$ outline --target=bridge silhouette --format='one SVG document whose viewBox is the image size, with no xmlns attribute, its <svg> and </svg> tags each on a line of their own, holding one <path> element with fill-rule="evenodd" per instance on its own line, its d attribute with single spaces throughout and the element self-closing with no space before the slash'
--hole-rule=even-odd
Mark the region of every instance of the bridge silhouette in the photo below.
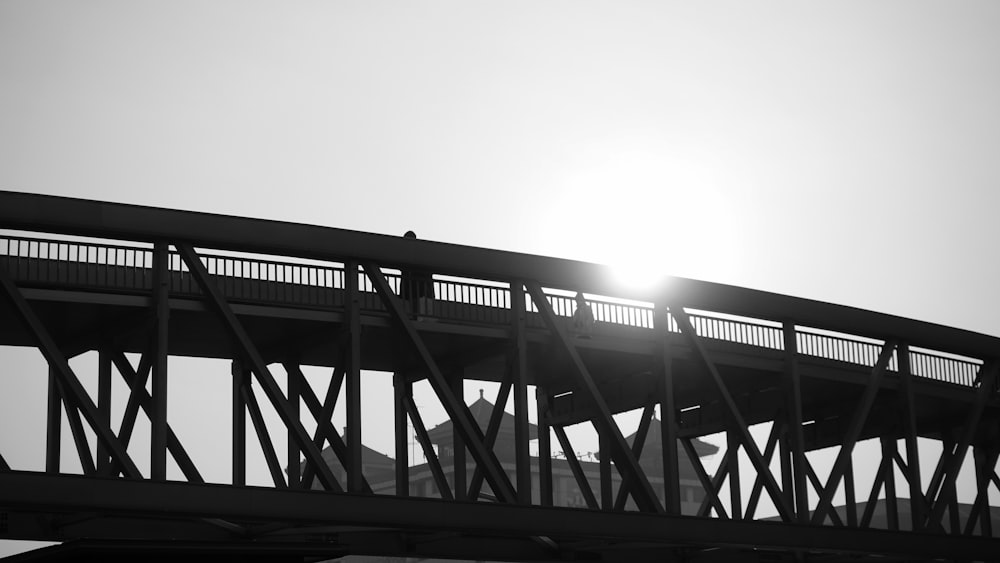
<svg viewBox="0 0 1000 563">
<path fill-rule="evenodd" d="M 607 267 L 588 263 L 308 225 L 0 191 L 0 355 L 11 347 L 36 347 L 48 364 L 45 410 L 45 459 L 37 468 L 4 456 L 10 445 L 0 442 L 0 538 L 62 542 L 12 560 L 57 561 L 92 555 L 112 560 L 151 559 L 302 561 L 361 555 L 502 560 L 812 561 L 989 560 L 1000 557 L 990 496 L 1000 489 L 997 378 L 1000 338 L 849 307 L 681 278 L 644 291 L 621 289 Z M 232 399 L 219 413 L 232 421 L 232 441 L 217 451 L 232 473 L 225 483 L 207 483 L 167 416 L 170 356 L 229 359 Z M 373 487 L 363 461 L 361 387 L 369 370 L 393 373 L 393 487 Z M 432 446 L 412 389 L 426 380 L 454 430 L 450 466 Z M 565 430 L 580 423 L 592 425 L 600 446 L 598 481 L 586 475 Z M 485 429 L 463 401 L 462 387 L 472 380 L 498 384 L 498 399 Z M 247 486 L 247 419 L 259 440 L 274 486 Z M 401 290 L 411 272 L 433 272 L 434 301 L 418 316 Z M 413 493 L 408 425 L 414 427 L 434 487 L 430 497 Z M 555 463 L 565 464 L 583 498 L 584 507 L 561 506 L 553 485 Z M 69 360 L 89 351 L 99 354 L 97 397 L 86 390 Z M 257 396 L 271 404 L 288 436 L 287 453 L 274 450 Z M 713 474 L 698 457 L 697 438 L 721 434 L 725 439 Z M 495 449 L 502 418 L 513 416 L 513 458 L 502 462 Z M 874 439 L 880 446 L 874 475 L 862 475 L 856 446 Z M 134 431 L 140 413 L 149 419 L 148 463 L 137 463 Z M 579 291 L 594 315 L 593 327 L 582 335 L 572 324 Z M 304 366 L 326 367 L 325 398 L 314 392 L 302 374 Z M 694 505 L 683 502 L 683 459 L 700 490 Z M 116 371 L 128 387 L 123 409 L 114 409 L 110 381 Z M 614 415 L 640 411 L 638 430 L 628 439 Z M 64 438 L 72 440 L 81 471 L 70 472 L 61 456 Z M 658 439 L 656 467 L 640 462 L 649 435 Z M 347 425 L 338 431 L 330 419 L 342 390 Z M 829 468 L 816 468 L 806 453 L 828 451 Z M 959 488 L 970 489 L 973 503 L 959 503 Z M 3 394 L 19 392 L 0 374 Z M 168 480 L 168 458 L 182 475 Z M 567 453 L 565 460 L 553 460 L 553 447 Z M 658 432 L 649 432 L 659 408 Z"/>
</svg>

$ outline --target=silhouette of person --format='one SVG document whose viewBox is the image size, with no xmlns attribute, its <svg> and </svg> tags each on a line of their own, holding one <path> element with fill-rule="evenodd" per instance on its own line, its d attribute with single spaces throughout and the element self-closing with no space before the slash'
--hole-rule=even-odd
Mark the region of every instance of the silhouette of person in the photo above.
<svg viewBox="0 0 1000 563">
<path fill-rule="evenodd" d="M 400 295 L 409 305 L 411 316 L 419 319 L 431 313 L 434 295 L 433 275 L 429 272 L 418 270 L 403 270 Z M 414 231 L 407 231 L 403 237 L 409 239 L 417 239 Z"/>
<path fill-rule="evenodd" d="M 573 329 L 579 338 L 589 338 L 595 322 L 595 318 L 592 310 L 590 306 L 585 300 L 582 292 L 577 292 L 575 299 L 576 307 L 573 316 Z"/>
</svg>

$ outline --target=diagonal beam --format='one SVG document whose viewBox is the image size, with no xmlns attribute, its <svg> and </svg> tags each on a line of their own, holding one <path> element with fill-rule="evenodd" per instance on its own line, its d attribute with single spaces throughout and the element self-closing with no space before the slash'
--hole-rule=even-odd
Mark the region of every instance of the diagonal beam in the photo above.
<svg viewBox="0 0 1000 563">
<path fill-rule="evenodd" d="M 11 471 L 11 468 L 7 461 L 4 458 L 2 454 L 0 454 L 0 472 L 7 472 Z"/>
<path fill-rule="evenodd" d="M 176 243 L 175 247 L 194 276 L 210 305 L 214 307 L 235 340 L 243 355 L 247 360 L 262 389 L 286 427 L 291 430 L 297 446 L 303 451 L 307 460 L 318 469 L 318 478 L 325 488 L 334 489 L 338 486 L 330 468 L 324 463 L 320 452 L 312 442 L 298 418 L 294 416 L 292 410 L 260 354 L 217 286 L 211 278 L 200 258 L 189 243 Z"/>
<path fill-rule="evenodd" d="M 831 510 L 833 497 L 848 466 L 848 461 L 859 438 L 873 406 L 883 378 L 896 346 L 894 341 L 888 340 L 883 345 L 879 357 L 853 415 L 843 443 L 833 465 L 825 487 L 820 492 L 819 500 L 811 521 L 814 524 L 821 524 L 826 515 Z"/>
<path fill-rule="evenodd" d="M 706 494 L 706 499 L 703 501 L 702 506 L 699 510 L 697 515 L 702 516 L 707 514 L 706 506 L 706 502 L 711 503 L 712 508 L 715 508 L 720 518 L 728 518 L 728 515 L 718 496 L 716 487 L 712 480 L 708 475 L 692 443 L 690 438 L 685 437 L 680 439 L 681 444 L 687 455 Z M 728 465 L 727 460 L 729 453 L 728 450 L 720 464 L 720 470 L 724 470 Z"/>
<path fill-rule="evenodd" d="M 556 341 L 568 356 L 587 397 L 597 408 L 597 414 L 592 421 L 598 428 L 600 434 L 606 436 L 616 466 L 623 475 L 631 473 L 634 478 L 632 493 L 635 501 L 640 510 L 650 512 L 664 512 L 657 496 L 617 425 L 594 380 L 579 354 L 574 343 L 570 341 L 565 329 L 556 316 L 538 281 L 526 281 L 526 286 L 533 301 L 548 329 Z"/>
<path fill-rule="evenodd" d="M 140 389 L 144 390 L 151 368 L 151 359 L 149 353 L 145 353 L 141 356 L 138 369 L 132 371 L 129 363 L 128 370 L 134 380 L 128 383 L 131 392 L 122 419 L 118 435 L 123 444 L 127 447 L 130 441 L 141 405 L 139 395 L 135 390 Z M 120 374 L 125 378 L 126 374 L 121 365 L 116 362 Z"/>
<path fill-rule="evenodd" d="M 433 446 L 418 410 L 411 395 L 404 398 L 404 406 L 414 428 L 416 436 L 421 445 L 431 471 L 442 498 L 452 501 L 454 497 L 439 460 L 433 448 Z"/>
<path fill-rule="evenodd" d="M 71 398 L 92 428 L 98 439 L 122 466 L 127 478 L 141 479 L 141 473 L 109 426 L 103 424 L 100 414 L 57 345 L 37 315 L 3 268 L 0 268 L 0 286 L 20 318 L 27 325 L 44 357 L 57 376 L 63 389 L 63 399 Z"/>
<path fill-rule="evenodd" d="M 503 407 L 507 402 L 512 385 L 508 377 L 502 384 L 487 427 L 487 431 L 485 437 L 485 443 L 486 447 L 492 449 L 494 445 L 499 432 L 500 425 L 505 411 Z M 479 496 L 484 479 L 483 469 L 477 465 L 474 471 L 470 484 L 468 496 L 469 500 L 476 500 Z"/>
<path fill-rule="evenodd" d="M 111 359 L 120 374 L 131 390 L 129 405 L 134 404 L 139 405 L 149 416 L 153 400 L 145 389 L 145 376 L 141 376 L 135 372 L 123 352 L 114 349 L 111 353 Z M 166 440 L 168 450 L 187 479 L 191 482 L 203 483 L 204 481 L 191 459 L 171 427 L 167 424 L 166 431 Z M 148 362 L 140 361 L 140 371 L 145 363 L 146 375 L 150 371 Z M 135 419 L 135 415 L 131 415 L 131 423 L 128 427 L 130 435 Z M 128 435 L 122 437 L 121 431 L 119 437 L 127 446 L 128 440 Z M 123 419 L 123 428 L 127 420 Z"/>
<path fill-rule="evenodd" d="M 287 484 L 284 479 L 275 449 L 272 443 L 258 403 L 254 393 L 249 385 L 244 385 L 240 390 L 248 410 L 274 484 L 279 488 L 286 488 Z"/>
<path fill-rule="evenodd" d="M 553 426 L 552 428 L 555 432 L 564 454 L 564 457 L 568 464 L 588 507 L 595 510 L 600 508 L 597 500 L 591 488 L 588 480 L 582 467 L 562 426 Z"/>
<path fill-rule="evenodd" d="M 719 372 L 714 364 L 710 359 L 685 310 L 679 306 L 671 306 L 670 310 L 678 326 L 686 337 L 698 360 L 709 373 L 722 398 L 740 441 L 759 476 L 763 477 L 765 487 L 784 522 L 792 521 L 792 512 L 787 503 L 787 498 L 780 489 L 753 438 L 746 423 Z"/>
<path fill-rule="evenodd" d="M 974 453 L 976 460 L 977 494 L 968 518 L 964 532 L 965 535 L 973 535 L 977 521 L 981 522 L 984 536 L 991 536 L 992 526 L 988 506 L 988 488 L 991 480 L 990 476 L 995 474 L 992 469 L 996 464 L 1000 450 L 993 446 L 988 453 L 977 447 Z"/>
<path fill-rule="evenodd" d="M 869 527 L 875 510 L 879 494 L 885 481 L 887 472 L 892 470 L 890 462 L 883 458 L 877 471 L 875 480 L 873 482 L 869 497 L 861 520 L 858 527 L 863 529 Z"/>
<path fill-rule="evenodd" d="M 809 481 L 818 492 L 822 487 L 822 483 L 808 458 L 806 458 L 804 467 Z M 831 521 L 837 526 L 844 526 L 843 522 L 839 515 L 835 510 L 831 510 L 829 514 Z M 883 476 L 883 482 L 885 477 Z"/>
<path fill-rule="evenodd" d="M 478 464 L 484 468 L 486 480 L 502 502 L 515 503 L 517 499 L 513 486 L 494 453 L 485 446 L 482 433 L 465 404 L 452 391 L 448 382 L 417 332 L 416 328 L 389 285 L 380 269 L 375 264 L 365 263 L 363 268 L 393 319 L 405 334 L 426 368 L 431 385 L 450 418 L 455 428 Z"/>
<path fill-rule="evenodd" d="M 931 489 L 928 493 L 928 497 L 932 502 L 929 512 L 928 521 L 929 526 L 939 526 L 946 506 L 956 483 L 957 477 L 976 432 L 988 399 L 995 393 L 995 386 L 1000 365 L 994 360 L 980 367 L 980 385 L 966 419 L 963 433 L 954 450 L 950 455 L 943 471 L 943 480 L 940 490 Z"/>
<path fill-rule="evenodd" d="M 66 397 L 64 385 L 57 381 L 57 387 L 65 405 L 66 416 L 70 427 L 72 437 L 75 445 L 82 470 L 85 475 L 92 475 L 96 474 L 96 467 L 84 429 L 76 403 Z"/>
<path fill-rule="evenodd" d="M 766 462 L 770 464 L 777 444 L 779 435 L 784 432 L 784 425 L 777 419 L 773 424 L 763 455 Z M 745 516 L 746 519 L 752 519 L 757 507 L 760 496 L 763 490 L 763 484 L 759 474 L 755 479 L 747 505 Z"/>
<path fill-rule="evenodd" d="M 330 381 L 324 403 L 321 405 L 316 395 L 303 378 L 300 387 L 300 391 L 304 402 L 317 422 L 317 427 L 314 435 L 313 442 L 317 448 L 322 448 L 324 442 L 329 442 L 342 467 L 347 468 L 350 454 L 346 444 L 331 422 L 332 414 L 345 377 L 345 371 L 336 369 Z M 315 475 L 315 470 L 308 465 L 303 473 L 302 483 L 304 488 L 309 488 Z M 294 373 L 296 377 L 302 378 L 301 371 L 297 365 L 289 364 L 286 368 L 290 375 Z M 362 475 L 362 491 L 368 493 L 373 492 L 366 478 Z"/>
<path fill-rule="evenodd" d="M 650 403 L 644 409 L 632 448 L 633 454 L 637 460 L 641 459 L 641 456 L 655 410 L 655 403 Z M 626 473 L 622 479 L 614 505 L 614 511 L 620 511 L 624 510 L 627 500 L 630 487 L 630 482 L 631 474 Z"/>
</svg>

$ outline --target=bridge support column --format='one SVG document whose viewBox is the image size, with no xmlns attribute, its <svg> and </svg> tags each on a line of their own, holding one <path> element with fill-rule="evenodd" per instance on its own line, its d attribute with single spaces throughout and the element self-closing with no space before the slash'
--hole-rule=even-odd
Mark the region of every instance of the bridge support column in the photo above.
<svg viewBox="0 0 1000 563">
<path fill-rule="evenodd" d="M 549 420 L 550 415 L 549 411 L 550 399 L 543 387 L 539 385 L 536 390 L 538 441 L 539 487 L 540 505 L 546 507 L 554 506 L 551 454 L 551 436 Z"/>
<path fill-rule="evenodd" d="M 62 415 L 62 401 L 57 377 L 54 371 L 50 369 L 48 373 L 47 399 L 46 448 L 46 455 L 45 460 L 47 473 L 57 474 L 60 470 Z"/>
<path fill-rule="evenodd" d="M 167 400 L 168 335 L 170 308 L 168 302 L 170 277 L 169 262 L 170 258 L 168 244 L 161 241 L 154 244 L 153 259 L 153 303 L 155 320 L 153 352 L 155 356 L 152 365 L 152 395 L 153 403 L 151 417 L 151 456 L 150 475 L 153 480 L 166 480 L 167 440 Z"/>
<path fill-rule="evenodd" d="M 241 362 L 234 360 L 231 367 L 232 381 L 232 484 L 236 486 L 246 486 L 246 402 L 244 398 L 243 390 L 250 376 L 249 370 L 243 367 Z"/>
<path fill-rule="evenodd" d="M 660 394 L 660 431 L 663 469 L 664 505 L 667 514 L 681 515 L 681 505 L 678 436 L 673 365 L 673 355 L 671 345 L 672 333 L 669 312 L 663 304 L 656 305 L 654 323 L 659 337 L 660 357 L 656 367 L 661 373 L 658 387 Z"/>
<path fill-rule="evenodd" d="M 517 280 L 510 286 L 511 304 L 511 325 L 513 345 L 510 370 L 514 396 L 516 485 L 517 501 L 521 504 L 532 504 L 532 485 L 530 451 L 530 438 L 528 414 L 527 381 L 528 377 L 526 327 L 526 302 L 523 282 Z"/>
<path fill-rule="evenodd" d="M 409 461 L 409 437 L 406 407 L 406 402 L 412 394 L 412 387 L 404 373 L 396 372 L 393 376 L 394 402 L 394 427 L 395 449 L 395 495 L 399 497 L 409 497 L 409 477 L 408 473 Z"/>
<path fill-rule="evenodd" d="M 786 390 L 785 413 L 787 424 L 787 439 L 784 443 L 786 447 L 781 457 L 790 461 L 790 483 L 785 483 L 786 498 L 794 499 L 794 504 L 788 505 L 794 507 L 795 519 L 800 524 L 808 523 L 809 517 L 808 494 L 809 485 L 806 474 L 806 466 L 807 462 L 804 449 L 801 380 L 798 364 L 798 348 L 795 325 L 786 321 L 782 326 L 785 357 L 785 386 Z"/>
</svg>

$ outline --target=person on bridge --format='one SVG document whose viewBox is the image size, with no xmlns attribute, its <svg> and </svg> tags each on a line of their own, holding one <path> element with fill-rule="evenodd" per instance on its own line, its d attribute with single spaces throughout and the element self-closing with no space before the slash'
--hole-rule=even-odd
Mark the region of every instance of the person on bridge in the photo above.
<svg viewBox="0 0 1000 563">
<path fill-rule="evenodd" d="M 418 320 L 422 320 L 432 313 L 432 308 L 435 295 L 434 294 L 433 275 L 429 272 L 418 270 L 403 270 L 400 292 L 401 297 L 409 304 L 409 309 L 412 317 Z M 403 237 L 409 239 L 417 239 L 414 231 L 407 231 Z"/>
<path fill-rule="evenodd" d="M 578 338 L 590 338 L 591 333 L 595 322 L 595 318 L 590 305 L 586 302 L 582 292 L 578 292 L 575 297 L 576 307 L 573 316 L 573 329 Z"/>
</svg>

